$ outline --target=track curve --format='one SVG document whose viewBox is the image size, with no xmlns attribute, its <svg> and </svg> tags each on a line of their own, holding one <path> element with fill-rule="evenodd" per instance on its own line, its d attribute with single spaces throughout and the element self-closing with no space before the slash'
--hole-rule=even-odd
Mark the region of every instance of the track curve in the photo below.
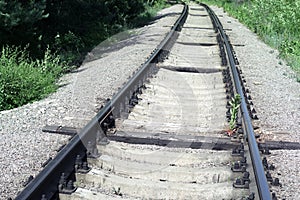
<svg viewBox="0 0 300 200">
<path fill-rule="evenodd" d="M 209 15 L 204 7 L 194 4 L 189 9 L 189 13 L 171 49 L 163 49 L 169 53 L 165 60 L 154 67 L 155 72 L 144 86 L 145 87 L 137 97 L 136 105 L 130 109 L 128 117 L 117 120 L 116 132 L 107 135 L 111 140 L 108 144 L 96 146 L 101 154 L 99 158 L 87 160 L 92 170 L 86 174 L 77 174 L 76 180 L 79 184 L 80 190 L 71 195 L 64 195 L 61 199 L 93 199 L 106 194 L 112 199 L 121 197 L 132 199 L 237 199 L 250 195 L 248 189 L 237 189 L 233 187 L 233 183 L 241 174 L 232 172 L 231 164 L 239 159 L 231 156 L 231 150 L 215 151 L 212 145 L 204 144 L 192 150 L 190 141 L 178 149 L 172 141 L 176 135 L 181 137 L 181 141 L 188 141 L 185 136 L 200 136 L 218 139 L 222 137 L 227 138 L 221 134 L 228 126 L 226 115 L 227 96 L 222 72 L 226 69 L 222 64 L 217 37 Z M 171 141 L 164 146 L 144 144 L 132 144 L 128 141 L 118 141 L 118 136 L 129 139 L 133 136 L 140 138 L 142 133 L 145 137 L 150 134 L 155 134 L 157 139 L 164 137 Z"/>
<path fill-rule="evenodd" d="M 100 111 L 61 151 L 56 158 L 49 162 L 45 168 L 20 194 L 16 199 L 115 199 L 119 198 L 130 199 L 251 199 L 257 195 L 262 199 L 270 199 L 270 195 L 264 172 L 260 172 L 262 165 L 256 142 L 252 141 L 254 136 L 251 123 L 249 119 L 248 109 L 238 78 L 237 59 L 232 54 L 227 37 L 224 33 L 216 17 L 206 5 L 191 4 L 191 7 L 185 6 L 181 15 L 164 41 L 154 50 L 149 58 L 124 86 Z M 242 120 L 238 121 L 236 127 L 236 137 L 230 138 L 225 135 L 231 115 L 229 102 L 234 95 L 236 90 L 242 97 L 242 112 L 238 112 Z M 231 71 L 228 65 L 225 49 L 228 55 Z M 250 149 L 248 149 L 246 138 L 248 138 Z M 231 75 L 236 79 L 231 81 Z"/>
</svg>

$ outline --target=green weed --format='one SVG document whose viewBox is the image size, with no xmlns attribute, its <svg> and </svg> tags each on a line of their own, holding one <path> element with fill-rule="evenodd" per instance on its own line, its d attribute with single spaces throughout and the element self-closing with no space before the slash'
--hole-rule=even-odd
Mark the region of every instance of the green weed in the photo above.
<svg viewBox="0 0 300 200">
<path fill-rule="evenodd" d="M 123 196 L 121 192 L 121 188 L 119 187 L 117 188 L 113 187 L 114 193 L 114 194 L 119 196 Z"/>
<path fill-rule="evenodd" d="M 73 33 L 72 31 L 68 31 L 67 33 L 60 35 L 61 34 L 57 34 L 55 37 L 54 45 L 53 46 L 59 54 L 61 59 L 67 63 L 69 65 L 71 65 L 77 63 L 81 58 L 81 52 L 85 45 L 81 38 Z"/>
<path fill-rule="evenodd" d="M 241 98 L 239 94 L 236 94 L 234 98 L 233 97 L 230 103 L 231 107 L 230 110 L 231 118 L 229 123 L 230 127 L 229 126 L 230 130 L 234 130 L 236 126 L 236 122 L 238 113 L 238 110 L 240 106 Z"/>
<path fill-rule="evenodd" d="M 30 59 L 26 49 L 22 49 L 18 47 L 9 47 L 7 46 L 2 48 L 0 59 L 0 110 L 11 109 L 25 104 L 44 97 L 50 93 L 55 91 L 58 88 L 55 84 L 56 80 L 60 75 L 64 69 L 59 65 L 60 59 L 52 54 L 49 50 L 46 51 L 43 59 L 37 60 L 34 61 Z"/>
</svg>

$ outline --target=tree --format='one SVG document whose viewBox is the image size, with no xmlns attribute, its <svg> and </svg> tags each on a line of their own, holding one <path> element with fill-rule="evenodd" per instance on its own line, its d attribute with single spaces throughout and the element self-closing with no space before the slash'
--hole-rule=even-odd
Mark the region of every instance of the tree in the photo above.
<svg viewBox="0 0 300 200">
<path fill-rule="evenodd" d="M 22 45 L 26 45 L 39 39 L 39 32 L 36 26 L 37 22 L 49 16 L 45 12 L 46 4 L 46 0 L 41 0 L 37 1 L 31 0 L 27 1 L 15 0 L 0 0 L 0 42 L 1 46 L 4 44 Z"/>
</svg>

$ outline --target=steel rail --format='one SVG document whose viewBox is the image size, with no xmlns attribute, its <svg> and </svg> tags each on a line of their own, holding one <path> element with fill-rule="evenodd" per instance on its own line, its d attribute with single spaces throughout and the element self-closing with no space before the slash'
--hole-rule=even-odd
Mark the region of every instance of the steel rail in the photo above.
<svg viewBox="0 0 300 200">
<path fill-rule="evenodd" d="M 242 86 L 239 77 L 236 65 L 235 66 L 234 56 L 231 49 L 227 36 L 223 29 L 222 25 L 218 18 L 212 9 L 205 4 L 201 3 L 202 6 L 204 6 L 212 18 L 215 22 L 217 28 L 223 39 L 226 48 L 227 56 L 229 60 L 230 65 L 234 80 L 236 91 L 241 97 L 241 111 L 246 131 L 250 153 L 251 158 L 257 186 L 259 196 L 261 200 L 272 200 L 271 196 L 268 183 L 266 177 L 259 150 L 255 137 L 254 130 L 251 121 L 250 115 L 248 111 L 246 101 L 243 92 Z"/>
<path fill-rule="evenodd" d="M 130 99 L 133 92 L 137 86 L 141 86 L 141 80 L 145 81 L 151 69 L 151 64 L 158 60 L 161 53 L 172 40 L 173 36 L 175 35 L 176 31 L 180 29 L 186 18 L 188 13 L 188 6 L 184 3 L 184 7 L 180 16 L 172 27 L 170 31 L 164 39 L 152 53 L 148 59 L 134 75 L 117 94 L 113 96 L 112 100 L 108 101 L 104 107 L 100 111 L 79 133 L 78 135 L 74 136 L 66 146 L 58 153 L 54 159 L 50 161 L 40 173 L 22 190 L 15 199 L 17 200 L 48 199 L 58 199 L 58 184 L 62 173 L 64 173 L 66 177 L 70 176 L 74 171 L 75 159 L 77 155 L 83 156 L 87 150 L 86 148 L 90 141 L 96 141 L 97 134 L 100 134 L 102 138 L 106 137 L 102 130 L 101 122 L 103 122 L 108 115 L 107 114 L 113 111 L 117 116 L 120 109 L 120 105 L 126 98 Z"/>
</svg>

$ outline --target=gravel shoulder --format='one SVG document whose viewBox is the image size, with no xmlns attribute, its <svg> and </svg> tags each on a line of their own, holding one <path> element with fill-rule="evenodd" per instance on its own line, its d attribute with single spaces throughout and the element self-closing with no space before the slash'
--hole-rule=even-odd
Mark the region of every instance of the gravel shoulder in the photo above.
<svg viewBox="0 0 300 200">
<path fill-rule="evenodd" d="M 24 181 L 31 175 L 35 176 L 42 168 L 41 164 L 49 158 L 55 156 L 59 147 L 69 141 L 67 136 L 45 133 L 41 131 L 42 127 L 46 125 L 55 125 L 68 126 L 82 128 L 94 116 L 101 105 L 117 91 L 127 79 L 146 59 L 151 52 L 169 31 L 181 12 L 183 7 L 182 5 L 176 5 L 161 11 L 153 23 L 141 28 L 128 31 L 117 35 L 102 43 L 87 55 L 86 59 L 81 67 L 75 71 L 64 76 L 60 81 L 61 86 L 58 91 L 47 98 L 40 101 L 25 105 L 19 108 L 0 112 L 0 133 L 1 137 L 0 144 L 1 151 L 0 156 L 0 199 L 5 199 L 16 196 L 18 191 L 22 189 Z"/>
<path fill-rule="evenodd" d="M 60 82 L 61 86 L 59 90 L 45 99 L 16 109 L 0 112 L 0 133 L 1 137 L 0 144 L 1 151 L 0 156 L 0 199 L 5 199 L 16 196 L 17 192 L 22 188 L 22 183 L 31 175 L 35 176 L 42 168 L 41 163 L 54 156 L 58 148 L 68 141 L 68 137 L 54 134 L 42 133 L 41 128 L 46 125 L 56 125 L 82 127 L 96 114 L 97 110 L 127 79 L 146 59 L 149 53 L 156 47 L 158 43 L 170 29 L 182 9 L 181 4 L 164 10 L 155 22 L 145 27 L 120 34 L 115 38 L 121 38 L 122 42 L 113 43 L 114 39 L 101 44 L 88 54 L 85 62 L 78 70 L 63 77 Z M 225 28 L 229 28 L 233 31 L 227 31 L 236 51 L 240 64 L 252 93 L 253 102 L 258 113 L 260 129 L 264 138 L 269 139 L 300 142 L 300 84 L 296 82 L 293 71 L 282 61 L 278 57 L 278 52 L 264 44 L 259 38 L 236 20 L 230 17 L 219 8 L 212 7 L 218 15 L 222 15 L 220 19 Z M 269 158 L 277 167 L 273 173 L 276 177 L 280 176 L 283 187 L 279 189 L 281 199 L 297 199 L 300 194 L 300 183 L 297 177 L 299 173 L 299 151 L 275 151 Z"/>
<path fill-rule="evenodd" d="M 248 85 L 250 89 L 255 109 L 256 109 L 259 120 L 258 122 L 263 138 L 270 140 L 283 140 L 287 141 L 300 142 L 300 137 L 299 133 L 300 127 L 300 83 L 296 82 L 295 74 L 285 62 L 279 58 L 279 53 L 277 50 L 273 49 L 261 41 L 256 34 L 253 33 L 236 19 L 230 17 L 220 8 L 214 7 L 215 12 L 217 13 L 224 27 L 233 31 L 227 31 L 227 32 L 236 52 L 239 61 Z"/>
<path fill-rule="evenodd" d="M 214 11 L 218 14 L 224 28 L 233 30 L 227 32 L 236 52 L 242 70 L 250 90 L 254 105 L 259 119 L 257 123 L 260 126 L 261 139 L 281 141 L 300 142 L 300 83 L 296 82 L 295 74 L 286 63 L 279 58 L 279 52 L 262 42 L 257 35 L 253 33 L 235 19 L 224 13 L 222 8 L 213 7 Z M 270 172 L 274 178 L 278 178 L 282 184 L 282 187 L 278 187 L 270 186 L 271 190 L 274 191 L 279 199 L 299 199 L 300 193 L 299 168 L 300 158 L 300 151 L 296 150 L 278 150 L 271 151 L 271 155 L 267 156 L 268 162 L 275 165 L 275 170 Z"/>
</svg>

